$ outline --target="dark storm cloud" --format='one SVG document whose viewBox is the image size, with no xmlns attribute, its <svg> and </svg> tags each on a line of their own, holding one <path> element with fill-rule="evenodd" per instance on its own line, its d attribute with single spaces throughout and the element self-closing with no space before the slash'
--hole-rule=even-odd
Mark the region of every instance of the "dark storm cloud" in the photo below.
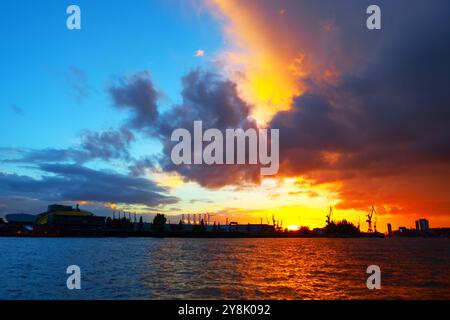
<svg viewBox="0 0 450 320">
<path fill-rule="evenodd" d="M 149 207 L 155 207 L 159 205 L 176 203 L 178 199 L 174 197 L 167 196 L 162 193 L 168 191 L 147 179 L 132 177 L 111 172 L 99 171 L 76 165 L 47 164 L 39 166 L 39 169 L 52 175 L 46 175 L 39 179 L 13 174 L 0 173 L 0 183 L 2 190 L 2 196 L 21 196 L 35 198 L 47 201 L 85 201 L 136 204 L 146 205 Z"/>
<path fill-rule="evenodd" d="M 3 160 L 4 162 L 19 163 L 28 163 L 32 164 L 44 162 L 63 162 L 72 161 L 78 163 L 82 163 L 87 161 L 87 153 L 81 150 L 73 148 L 63 149 L 46 148 L 48 149 L 18 149 L 15 153 L 16 157 Z"/>
<path fill-rule="evenodd" d="M 148 157 L 140 159 L 134 161 L 128 168 L 131 175 L 136 177 L 145 175 L 147 169 L 153 170 L 156 168 L 157 160 L 155 157 Z"/>
<path fill-rule="evenodd" d="M 128 124 L 133 128 L 142 130 L 150 128 L 158 116 L 157 101 L 159 94 L 156 90 L 148 72 L 144 71 L 133 75 L 129 77 L 124 77 L 120 79 L 119 83 L 108 88 L 108 90 L 113 100 L 115 106 L 118 108 L 128 109 L 131 113 L 131 117 Z"/>
<path fill-rule="evenodd" d="M 171 151 L 175 143 L 171 141 L 171 134 L 175 129 L 184 128 L 190 131 L 193 137 L 193 127 L 194 121 L 202 121 L 204 130 L 211 128 L 216 128 L 222 130 L 229 128 L 256 128 L 256 123 L 249 118 L 250 106 L 241 99 L 237 92 L 236 84 L 213 72 L 196 69 L 182 78 L 182 103 L 173 107 L 168 111 L 163 113 L 158 113 L 157 106 L 158 95 L 147 72 L 140 72 L 124 80 L 121 86 L 112 87 L 108 90 L 117 106 L 130 108 L 133 115 L 129 125 L 132 129 L 158 138 L 163 145 L 163 155 L 157 160 L 164 171 L 175 171 L 181 174 L 187 180 L 195 181 L 204 186 L 213 187 L 219 187 L 229 184 L 253 183 L 259 181 L 259 168 L 255 166 L 227 165 L 198 165 L 194 166 L 180 165 L 174 165 L 171 160 Z M 144 159 L 135 161 L 130 167 L 131 174 L 135 176 L 143 175 L 146 169 L 155 169 L 155 160 Z"/>
<path fill-rule="evenodd" d="M 101 132 L 86 131 L 82 136 L 81 149 L 87 153 L 89 158 L 94 159 L 96 158 L 105 160 L 117 158 L 122 159 L 129 159 L 130 157 L 128 150 L 130 143 L 134 141 L 135 138 L 132 132 L 126 128 L 122 128 L 118 130 L 112 130 Z"/>
<path fill-rule="evenodd" d="M 181 128 L 192 129 L 194 120 L 202 120 L 204 130 L 211 128 L 217 128 L 221 130 L 228 128 L 246 128 L 255 127 L 255 123 L 251 120 L 247 118 L 250 112 L 250 106 L 243 101 L 237 94 L 236 84 L 223 78 L 219 75 L 213 72 L 196 69 L 182 78 L 182 104 L 173 107 L 171 110 L 160 115 L 158 119 L 156 133 L 164 142 L 169 140 L 174 129 Z"/>
<path fill-rule="evenodd" d="M 53 163 L 62 162 L 74 162 L 79 164 L 98 159 L 106 161 L 114 159 L 130 160 L 129 150 L 129 146 L 135 139 L 133 133 L 126 128 L 121 128 L 117 130 L 113 129 L 101 132 L 85 131 L 80 136 L 81 141 L 79 146 L 65 149 L 56 149 L 52 148 L 32 150 L 15 150 L 16 157 L 4 160 L 6 162 L 29 163 L 31 164 L 53 162 Z"/>
<path fill-rule="evenodd" d="M 364 174 L 397 173 L 418 164 L 442 162 L 450 163 L 450 153 L 450 62 L 450 28 L 448 16 L 449 3 L 433 2 L 413 7 L 403 15 L 400 5 L 386 5 L 383 12 L 396 8 L 396 16 L 391 12 L 383 18 L 383 27 L 376 40 L 372 36 L 365 39 L 349 34 L 344 35 L 345 43 L 354 42 L 364 48 L 373 48 L 375 52 L 365 67 L 351 68 L 342 73 L 334 84 L 310 82 L 306 93 L 294 99 L 292 109 L 275 115 L 270 127 L 280 128 L 281 152 L 281 170 L 290 174 L 303 174 L 313 170 L 326 169 L 366 170 Z M 331 161 L 326 157 L 326 153 L 339 153 L 339 160 Z"/>
<path fill-rule="evenodd" d="M 184 128 L 191 132 L 193 138 L 193 121 L 202 120 L 203 130 L 210 128 L 217 128 L 223 132 L 228 128 L 241 128 L 245 129 L 256 128 L 256 123 L 249 118 L 250 106 L 243 101 L 237 93 L 236 84 L 214 73 L 198 69 L 189 73 L 183 78 L 182 103 L 160 116 L 158 123 L 158 134 L 163 144 L 163 156 L 159 161 L 164 170 L 178 172 L 188 180 L 197 181 L 200 185 L 215 188 L 230 184 L 257 183 L 261 177 L 258 165 L 174 165 L 171 160 L 171 150 L 176 143 L 169 140 L 172 133 L 176 128 Z"/>
<path fill-rule="evenodd" d="M 268 33 L 278 33 L 283 41 L 288 40 L 301 52 L 305 54 L 305 61 L 312 70 L 307 79 L 299 79 L 305 89 L 302 95 L 293 99 L 291 110 L 278 113 L 269 125 L 280 130 L 280 170 L 282 175 L 294 175 L 310 173 L 318 170 L 339 171 L 328 175 L 329 180 L 354 176 L 351 170 L 365 170 L 366 174 L 381 175 L 402 171 L 408 167 L 429 161 L 448 161 L 449 157 L 449 68 L 449 24 L 447 15 L 449 4 L 433 2 L 425 4 L 417 2 L 382 2 L 382 31 L 370 31 L 365 26 L 365 10 L 371 2 L 350 0 L 344 2 L 328 1 L 324 4 L 313 1 L 284 1 L 276 4 L 270 1 L 258 3 L 259 13 L 276 14 L 281 5 L 285 10 L 287 16 L 275 20 Z M 249 119 L 250 107 L 238 97 L 235 84 L 213 73 L 196 70 L 183 77 L 182 104 L 177 106 L 140 126 L 151 126 L 152 133 L 158 136 L 163 144 L 163 157 L 159 160 L 163 169 L 178 172 L 187 179 L 199 182 L 202 186 L 217 187 L 232 184 L 259 181 L 259 172 L 250 166 L 231 166 L 173 165 L 169 156 L 174 143 L 170 142 L 170 135 L 175 128 L 186 128 L 192 132 L 193 121 L 202 119 L 204 128 L 252 128 L 256 124 Z M 152 92 L 153 85 L 147 77 L 146 86 L 133 86 L 132 80 L 123 88 L 133 87 L 133 96 L 144 96 L 137 91 Z M 338 74 L 334 80 L 324 79 L 323 75 L 328 68 Z M 147 104 L 156 107 L 156 95 Z M 326 180 L 327 175 L 322 173 L 319 177 Z"/>
</svg>

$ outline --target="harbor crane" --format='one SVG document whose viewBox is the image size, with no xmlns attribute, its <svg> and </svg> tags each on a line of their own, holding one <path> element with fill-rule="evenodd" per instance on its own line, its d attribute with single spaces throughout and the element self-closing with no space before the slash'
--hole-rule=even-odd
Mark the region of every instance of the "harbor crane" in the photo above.
<svg viewBox="0 0 450 320">
<path fill-rule="evenodd" d="M 374 228 L 374 232 L 377 233 L 377 213 L 375 210 L 375 217 Z"/>
<path fill-rule="evenodd" d="M 375 220 L 376 218 L 376 211 L 374 207 L 375 206 L 372 206 L 368 214 L 367 213 L 367 218 L 366 222 L 368 223 L 368 232 L 370 233 L 374 231 L 372 228 L 372 220 L 374 213 L 375 215 Z M 376 231 L 376 220 L 375 222 L 375 233 Z"/>
<path fill-rule="evenodd" d="M 208 215 L 207 222 L 208 226 L 210 223 L 210 218 L 213 216 L 215 216 L 215 214 L 209 214 L 208 212 L 207 217 Z"/>
<path fill-rule="evenodd" d="M 332 222 L 331 218 L 332 220 L 333 211 L 331 206 L 330 205 L 329 212 L 326 216 L 326 219 L 327 225 L 331 223 Z"/>
</svg>

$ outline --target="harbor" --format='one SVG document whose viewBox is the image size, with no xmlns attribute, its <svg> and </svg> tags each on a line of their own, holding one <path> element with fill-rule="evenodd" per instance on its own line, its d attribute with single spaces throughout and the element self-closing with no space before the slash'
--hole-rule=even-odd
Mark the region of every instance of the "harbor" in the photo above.
<svg viewBox="0 0 450 320">
<path fill-rule="evenodd" d="M 54 204 L 48 206 L 47 210 L 37 215 L 18 213 L 5 215 L 5 219 L 0 219 L 0 236 L 17 237 L 171 237 L 216 238 L 297 238 L 321 237 L 328 238 L 372 238 L 395 237 L 450 237 L 450 228 L 429 228 L 428 220 L 420 219 L 416 221 L 416 229 L 409 229 L 403 226 L 393 232 L 392 227 L 389 223 L 387 234 L 377 231 L 375 207 L 371 207 L 366 217 L 367 231 L 361 229 L 360 223 L 356 226 L 345 219 L 338 221 L 333 220 L 333 210 L 331 206 L 327 214 L 324 227 L 311 229 L 306 226 L 301 226 L 297 229 L 293 230 L 283 227 L 283 221 L 275 219 L 273 214 L 271 223 L 266 216 L 266 224 L 261 220 L 259 224 L 251 223 L 244 224 L 228 220 L 223 224 L 215 221 L 211 222 L 211 214 L 182 214 L 180 220 L 176 223 L 171 223 L 164 214 L 156 214 L 151 222 L 144 222 L 142 217 L 130 212 L 113 212 L 112 217 L 98 216 L 91 212 L 81 209 L 78 204 L 74 207 L 66 205 Z"/>
</svg>

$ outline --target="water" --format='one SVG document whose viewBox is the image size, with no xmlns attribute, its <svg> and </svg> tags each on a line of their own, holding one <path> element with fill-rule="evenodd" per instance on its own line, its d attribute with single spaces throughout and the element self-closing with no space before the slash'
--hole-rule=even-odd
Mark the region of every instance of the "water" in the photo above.
<svg viewBox="0 0 450 320">
<path fill-rule="evenodd" d="M 93 239 L 71 238 L 0 238 L 0 299 L 356 299 L 450 299 L 450 239 L 215 239 L 99 238 Z M 368 290 L 366 286 L 366 267 L 373 264 L 381 266 L 382 290 Z M 82 290 L 68 290 L 66 286 L 66 267 L 75 264 L 81 268 Z"/>
</svg>

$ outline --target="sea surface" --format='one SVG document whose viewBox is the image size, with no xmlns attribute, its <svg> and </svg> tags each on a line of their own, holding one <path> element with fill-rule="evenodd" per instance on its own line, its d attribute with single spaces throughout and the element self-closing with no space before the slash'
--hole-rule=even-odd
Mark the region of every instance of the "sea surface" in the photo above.
<svg viewBox="0 0 450 320">
<path fill-rule="evenodd" d="M 450 239 L 401 239 L 397 238 L 377 239 L 191 239 L 169 238 L 0 238 L 0 299 L 450 299 Z M 81 270 L 81 290 L 68 290 L 66 285 L 67 277 L 66 270 L 69 265 L 78 265 Z M 367 275 L 366 270 L 369 265 L 378 265 L 381 269 L 381 290 L 369 290 L 366 285 Z"/>
</svg>

